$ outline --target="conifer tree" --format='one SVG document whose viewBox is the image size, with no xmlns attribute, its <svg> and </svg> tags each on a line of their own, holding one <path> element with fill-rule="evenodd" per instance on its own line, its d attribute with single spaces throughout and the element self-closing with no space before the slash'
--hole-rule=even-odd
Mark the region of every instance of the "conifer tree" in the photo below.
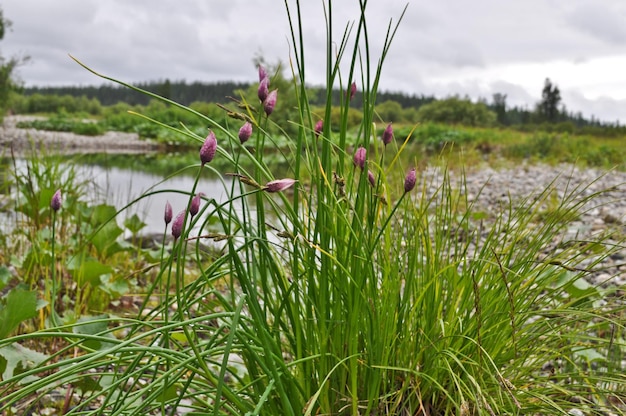
<svg viewBox="0 0 626 416">
<path fill-rule="evenodd" d="M 539 117 L 541 121 L 550 122 L 557 122 L 559 117 L 559 106 L 561 99 L 560 91 L 558 87 L 552 84 L 549 78 L 546 78 L 542 92 L 542 99 L 538 106 Z"/>
</svg>

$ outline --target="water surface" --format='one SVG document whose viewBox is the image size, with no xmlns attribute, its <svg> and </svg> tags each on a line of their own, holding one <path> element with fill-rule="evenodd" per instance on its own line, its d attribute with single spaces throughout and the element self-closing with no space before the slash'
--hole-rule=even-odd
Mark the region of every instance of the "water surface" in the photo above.
<svg viewBox="0 0 626 416">
<path fill-rule="evenodd" d="M 183 174 L 167 179 L 168 175 L 162 175 L 137 169 L 137 156 L 129 155 L 123 159 L 129 168 L 120 167 L 119 155 L 116 155 L 116 166 L 101 164 L 82 163 L 80 159 L 62 162 L 62 168 L 74 170 L 77 182 L 87 182 L 85 199 L 95 204 L 106 203 L 120 210 L 130 204 L 118 217 L 118 224 L 122 227 L 124 219 L 136 214 L 146 225 L 141 234 L 163 233 L 164 224 L 164 208 L 167 201 L 172 205 L 174 215 L 186 208 L 190 192 L 194 189 L 195 178 L 192 174 L 197 173 L 197 169 L 190 170 L 188 175 Z M 228 197 L 224 183 L 209 170 L 204 169 L 195 191 L 204 193 L 206 198 L 215 200 L 219 203 L 227 201 Z M 24 173 L 27 169 L 27 160 L 17 159 L 14 166 L 12 161 L 4 167 L 3 177 L 10 178 L 9 169 Z M 2 224 L 0 228 L 6 230 L 15 225 L 16 215 L 5 212 L 0 218 Z M 231 177 L 225 177 L 226 185 L 231 183 Z M 146 198 L 141 196 L 150 193 Z M 14 197 L 16 190 L 12 189 Z"/>
</svg>

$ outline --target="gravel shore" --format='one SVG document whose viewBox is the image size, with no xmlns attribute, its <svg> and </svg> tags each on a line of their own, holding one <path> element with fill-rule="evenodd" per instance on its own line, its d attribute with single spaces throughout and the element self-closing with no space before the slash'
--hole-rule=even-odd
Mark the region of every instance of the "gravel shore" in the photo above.
<svg viewBox="0 0 626 416">
<path fill-rule="evenodd" d="M 591 284 L 605 287 L 614 285 L 626 290 L 626 172 L 612 171 L 585 168 L 581 169 L 571 165 L 550 166 L 543 164 L 523 164 L 511 168 L 497 169 L 486 167 L 471 170 L 462 175 L 450 173 L 450 180 L 454 189 L 461 189 L 458 185 L 464 178 L 465 186 L 461 187 L 467 195 L 468 202 L 474 204 L 473 212 L 483 211 L 491 216 L 496 215 L 511 204 L 515 206 L 525 199 L 531 200 L 550 189 L 555 198 L 555 205 L 566 197 L 570 204 L 581 204 L 575 211 L 580 215 L 567 224 L 565 233 L 550 247 L 546 247 L 546 252 L 569 242 L 597 239 L 601 235 L 612 235 L 604 243 L 614 251 L 599 264 L 591 265 L 596 258 L 592 256 L 578 264 L 579 268 L 589 268 L 594 271 L 586 274 L 586 279 Z M 441 183 L 441 171 L 437 169 L 430 169 L 423 173 L 431 178 L 428 193 L 432 194 Z"/>
<path fill-rule="evenodd" d="M 156 150 L 159 146 L 151 141 L 140 139 L 136 133 L 108 132 L 100 136 L 84 136 L 69 132 L 58 132 L 42 131 L 34 129 L 23 129 L 15 127 L 18 122 L 33 120 L 39 118 L 34 116 L 27 116 L 17 115 L 5 117 L 0 132 L 0 155 L 6 155 L 10 153 L 12 148 L 14 153 L 19 155 L 28 153 L 36 149 L 44 149 L 48 151 L 61 152 L 66 154 L 77 153 L 142 153 Z"/>
</svg>

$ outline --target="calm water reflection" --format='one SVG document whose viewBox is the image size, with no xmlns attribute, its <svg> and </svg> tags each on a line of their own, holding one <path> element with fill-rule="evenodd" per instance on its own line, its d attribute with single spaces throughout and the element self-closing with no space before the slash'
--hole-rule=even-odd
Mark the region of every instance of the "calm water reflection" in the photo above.
<svg viewBox="0 0 626 416">
<path fill-rule="evenodd" d="M 121 209 L 147 192 L 164 191 L 168 192 L 157 193 L 141 199 L 130 207 L 121 215 L 121 219 L 131 216 L 136 213 L 147 225 L 143 232 L 147 233 L 159 233 L 163 231 L 164 223 L 164 208 L 167 201 L 171 204 L 175 215 L 187 206 L 188 196 L 183 192 L 191 192 L 195 178 L 184 176 L 178 176 L 162 182 L 164 178 L 154 174 L 119 168 L 107 168 L 91 166 L 83 166 L 80 170 L 81 174 L 92 178 L 97 192 L 101 192 L 97 198 Z M 201 178 L 196 188 L 196 192 L 203 192 L 206 198 L 213 199 L 219 202 L 225 202 L 228 196 L 221 181 L 217 179 Z"/>
<path fill-rule="evenodd" d="M 164 191 L 140 199 L 121 213 L 118 218 L 118 224 L 122 227 L 124 219 L 136 213 L 147 225 L 141 233 L 162 233 L 164 226 L 164 208 L 167 201 L 171 203 L 175 215 L 187 206 L 188 198 L 184 193 L 192 191 L 195 178 L 191 176 L 180 175 L 164 181 L 165 177 L 153 173 L 143 172 L 135 169 L 97 165 L 81 164 L 74 162 L 67 162 L 67 169 L 73 168 L 79 182 L 84 181 L 88 183 L 86 200 L 96 203 L 106 203 L 121 209 L 139 198 L 147 192 Z M 196 188 L 196 192 L 203 192 L 206 198 L 212 198 L 221 203 L 226 201 L 228 197 L 222 181 L 215 177 L 210 177 L 211 172 L 206 168 Z M 2 229 L 10 228 L 15 216 L 9 213 L 1 217 Z M 16 163 L 18 171 L 26 172 L 27 161 L 18 159 Z M 128 156 L 128 167 L 137 164 L 133 156 Z M 231 177 L 223 178 L 227 184 L 231 183 Z M 6 168 L 14 169 L 11 162 Z"/>
</svg>

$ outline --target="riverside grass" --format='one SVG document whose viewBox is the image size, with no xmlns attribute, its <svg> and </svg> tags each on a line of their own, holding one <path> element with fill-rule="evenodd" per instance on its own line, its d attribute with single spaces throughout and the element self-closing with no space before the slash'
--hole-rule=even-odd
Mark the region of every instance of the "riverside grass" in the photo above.
<svg viewBox="0 0 626 416">
<path fill-rule="evenodd" d="M 52 355 L 0 380 L 0 409 L 7 414 L 32 407 L 52 391 L 64 389 L 66 414 L 83 415 L 189 414 L 216 415 L 439 415 L 566 414 L 570 411 L 623 413 L 626 384 L 622 359 L 624 352 L 624 307 L 605 291 L 580 284 L 595 264 L 582 266 L 585 257 L 611 255 L 610 236 L 557 244 L 568 219 L 592 205 L 597 194 L 588 195 L 585 188 L 571 189 L 555 204 L 551 187 L 505 205 L 487 220 L 467 196 L 462 183 L 455 187 L 444 167 L 433 177 L 423 169 L 413 183 L 412 164 L 404 166 L 406 143 L 384 143 L 376 137 L 374 103 L 383 65 L 397 26 L 390 22 L 380 57 L 371 57 L 364 1 L 354 24 L 347 25 L 340 39 L 335 39 L 332 2 L 324 4 L 327 21 L 327 95 L 337 83 L 345 91 L 340 125 L 330 124 L 331 107 L 326 107 L 321 131 L 316 131 L 318 116 L 312 114 L 306 94 L 305 51 L 299 3 L 286 6 L 291 27 L 293 84 L 299 99 L 298 135 L 292 138 L 291 154 L 284 153 L 291 178 L 275 178 L 263 155 L 273 144 L 266 127 L 273 121 L 262 103 L 240 102 L 240 110 L 233 110 L 233 129 L 228 129 L 196 112 L 214 132 L 219 144 L 215 157 L 227 160 L 232 170 L 219 172 L 199 157 L 194 167 L 198 180 L 207 169 L 223 178 L 229 198 L 224 204 L 204 197 L 195 216 L 187 213 L 200 189 L 177 190 L 188 198 L 188 209 L 182 213 L 180 232 L 171 246 L 163 246 L 158 276 L 144 293 L 146 301 L 137 317 L 102 316 L 0 340 L 2 350 L 24 342 L 62 340 L 64 346 Z M 364 116 L 354 150 L 346 145 L 348 106 L 353 82 L 362 87 Z M 198 253 L 201 239 L 219 242 L 220 255 L 208 261 Z M 245 121 L 253 126 L 252 136 L 243 144 L 236 133 Z M 182 127 L 174 130 L 202 144 L 206 139 Z M 268 192 L 268 183 L 291 184 L 274 193 Z M 356 147 L 367 150 L 358 154 L 358 167 L 353 162 Z M 273 114 L 281 110 L 279 93 Z M 142 91 L 173 106 L 178 104 Z M 160 301 L 156 306 L 147 301 L 156 296 Z M 102 74 L 103 78 L 137 89 Z"/>
</svg>

